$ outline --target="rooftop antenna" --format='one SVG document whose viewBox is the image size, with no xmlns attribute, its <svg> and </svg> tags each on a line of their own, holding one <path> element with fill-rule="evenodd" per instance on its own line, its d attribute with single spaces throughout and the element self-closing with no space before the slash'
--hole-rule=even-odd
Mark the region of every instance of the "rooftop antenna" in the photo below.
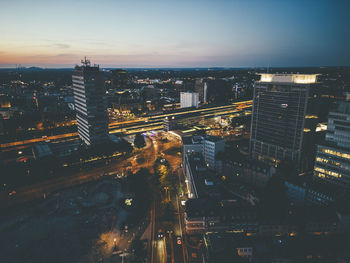
<svg viewBox="0 0 350 263">
<path fill-rule="evenodd" d="M 87 59 L 85 55 L 84 60 L 81 60 L 81 63 L 86 67 L 90 66 L 91 65 L 90 60 Z"/>
</svg>

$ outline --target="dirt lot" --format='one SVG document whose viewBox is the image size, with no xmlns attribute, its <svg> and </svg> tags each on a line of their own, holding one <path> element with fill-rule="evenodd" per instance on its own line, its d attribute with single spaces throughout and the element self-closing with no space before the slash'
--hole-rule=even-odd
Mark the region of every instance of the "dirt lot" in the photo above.
<svg viewBox="0 0 350 263">
<path fill-rule="evenodd" d="M 119 227 L 126 218 L 126 211 L 119 207 L 120 200 L 124 195 L 121 190 L 121 185 L 116 179 L 107 178 L 63 191 L 49 196 L 44 200 L 35 203 L 7 214 L 0 214 L 0 262 L 96 262 L 113 247 L 113 233 L 118 232 Z M 106 235 L 110 232 L 110 239 L 101 241 L 101 237 Z"/>
</svg>

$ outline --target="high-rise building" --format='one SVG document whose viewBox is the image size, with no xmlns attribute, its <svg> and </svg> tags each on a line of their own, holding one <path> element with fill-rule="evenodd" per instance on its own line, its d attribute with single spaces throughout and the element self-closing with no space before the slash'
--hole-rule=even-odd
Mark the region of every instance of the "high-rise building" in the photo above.
<svg viewBox="0 0 350 263">
<path fill-rule="evenodd" d="M 206 103 L 207 101 L 207 83 L 202 80 L 204 79 L 196 79 L 195 82 L 195 87 L 194 85 L 195 90 L 199 95 L 199 102 L 202 103 Z"/>
<path fill-rule="evenodd" d="M 198 108 L 199 102 L 199 94 L 195 92 L 180 92 L 180 108 L 194 107 Z"/>
<path fill-rule="evenodd" d="M 97 144 L 108 140 L 108 122 L 104 82 L 104 76 L 103 72 L 99 70 L 99 66 L 95 65 L 91 66 L 90 61 L 85 58 L 82 62 L 82 66 L 76 66 L 72 78 L 73 85 L 74 101 L 78 126 L 78 133 L 80 138 L 88 145 Z"/>
<path fill-rule="evenodd" d="M 113 89 L 123 89 L 127 88 L 128 83 L 129 79 L 128 78 L 127 71 L 122 69 L 114 69 L 116 70 L 111 70 L 111 85 Z"/>
<path fill-rule="evenodd" d="M 292 161 L 296 164 L 296 167 L 300 168 L 302 146 L 304 126 L 304 120 L 307 110 L 308 100 L 310 88 L 317 83 L 317 74 L 260 74 L 260 80 L 255 82 L 253 100 L 250 143 L 250 154 L 253 159 L 257 159 L 272 164 L 278 164 L 281 160 Z"/>
<path fill-rule="evenodd" d="M 350 188 L 350 101 L 345 101 L 340 103 L 339 103 L 336 110 L 330 112 L 328 118 L 328 124 L 325 141 L 322 145 L 317 145 L 317 150 L 314 169 L 314 176 L 324 182 L 329 182 L 345 188 Z"/>
</svg>

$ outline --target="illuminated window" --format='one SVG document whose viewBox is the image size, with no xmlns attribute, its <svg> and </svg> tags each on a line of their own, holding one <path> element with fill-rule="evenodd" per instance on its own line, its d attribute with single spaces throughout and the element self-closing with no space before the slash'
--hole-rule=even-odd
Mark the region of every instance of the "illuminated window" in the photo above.
<svg viewBox="0 0 350 263">
<path fill-rule="evenodd" d="M 331 171 L 318 167 L 315 167 L 315 171 L 317 171 L 323 174 L 326 174 L 337 178 L 341 178 L 342 176 L 341 174 Z M 319 177 L 321 177 L 320 174 Z"/>
<path fill-rule="evenodd" d="M 350 159 L 350 154 L 343 153 L 336 151 L 328 149 L 322 149 L 324 148 L 320 149 L 320 151 L 328 154 L 338 156 L 346 159 Z"/>
</svg>

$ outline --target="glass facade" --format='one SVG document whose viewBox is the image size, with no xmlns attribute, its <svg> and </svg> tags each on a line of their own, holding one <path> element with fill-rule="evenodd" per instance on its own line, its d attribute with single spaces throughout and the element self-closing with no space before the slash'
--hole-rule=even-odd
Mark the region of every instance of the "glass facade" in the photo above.
<svg viewBox="0 0 350 263">
<path fill-rule="evenodd" d="M 253 108 L 251 125 L 250 154 L 252 158 L 270 162 L 271 163 L 277 163 L 283 160 L 290 160 L 296 162 L 298 167 L 300 163 L 304 127 L 304 119 L 306 114 L 309 92 L 309 84 L 300 84 L 288 82 L 281 83 L 277 82 L 267 82 L 257 81 L 255 84 L 253 102 Z"/>
<path fill-rule="evenodd" d="M 317 145 L 317 151 L 315 160 L 314 173 L 315 178 L 324 181 L 332 183 L 345 188 L 350 188 L 350 101 L 345 101 L 338 104 L 338 106 L 336 110 L 329 113 L 326 137 L 326 142 L 322 145 Z"/>
</svg>

